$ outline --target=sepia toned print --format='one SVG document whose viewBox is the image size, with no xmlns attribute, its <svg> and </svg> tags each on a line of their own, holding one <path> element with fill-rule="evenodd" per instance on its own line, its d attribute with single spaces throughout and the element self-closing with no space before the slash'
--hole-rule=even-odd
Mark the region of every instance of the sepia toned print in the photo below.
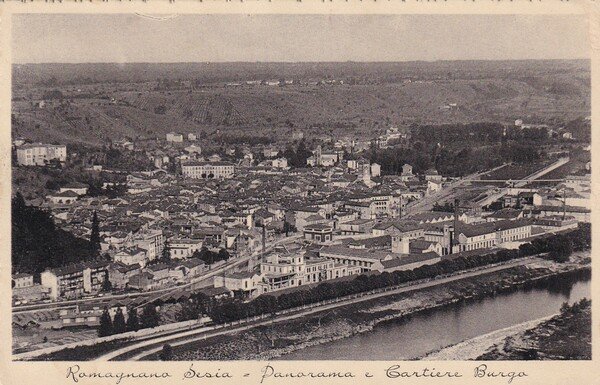
<svg viewBox="0 0 600 385">
<path fill-rule="evenodd" d="M 12 359 L 16 361 L 207 361 L 252 360 L 271 361 L 467 361 L 592 360 L 591 273 L 591 55 L 586 20 L 576 15 L 248 15 L 19 14 L 12 16 L 11 193 Z"/>
</svg>

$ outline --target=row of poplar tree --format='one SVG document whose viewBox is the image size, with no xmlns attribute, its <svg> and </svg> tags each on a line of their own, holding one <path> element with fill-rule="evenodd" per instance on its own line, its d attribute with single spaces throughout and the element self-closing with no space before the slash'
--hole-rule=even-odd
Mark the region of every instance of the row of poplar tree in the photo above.
<svg viewBox="0 0 600 385">
<path fill-rule="evenodd" d="M 126 321 L 125 316 L 120 306 L 116 311 L 114 317 L 111 317 L 108 308 L 105 308 L 100 318 L 100 322 L 98 328 L 98 336 L 103 337 L 146 328 L 150 328 L 158 326 L 160 321 L 160 317 L 153 304 L 147 304 L 139 317 L 137 308 L 132 307 L 128 308 Z"/>
</svg>

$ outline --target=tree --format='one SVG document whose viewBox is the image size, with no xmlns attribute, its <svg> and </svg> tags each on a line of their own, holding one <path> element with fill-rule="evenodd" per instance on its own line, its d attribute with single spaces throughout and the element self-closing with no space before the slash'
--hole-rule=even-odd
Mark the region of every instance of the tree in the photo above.
<svg viewBox="0 0 600 385">
<path fill-rule="evenodd" d="M 225 261 L 229 259 L 230 257 L 230 255 L 228 251 L 223 248 L 222 249 L 221 248 L 217 254 L 217 259 L 219 260 L 223 260 Z"/>
<path fill-rule="evenodd" d="M 170 244 L 167 239 L 164 244 L 161 258 L 162 262 L 168 262 L 172 259 L 171 258 L 170 252 L 171 250 Z"/>
<path fill-rule="evenodd" d="M 549 245 L 550 251 L 548 256 L 553 260 L 560 263 L 567 262 L 573 250 L 573 246 L 572 241 L 568 238 L 562 235 L 559 235 L 551 239 L 552 240 Z"/>
<path fill-rule="evenodd" d="M 181 309 L 176 315 L 177 322 L 181 322 L 191 320 L 198 319 L 200 315 L 200 311 L 199 306 L 196 300 L 192 300 L 181 303 Z"/>
<path fill-rule="evenodd" d="M 47 268 L 52 268 L 66 265 L 70 263 L 76 263 L 88 259 L 91 247 L 88 240 L 76 237 L 71 233 L 57 227 L 49 212 L 40 208 L 26 205 L 22 195 L 17 193 L 12 200 L 11 212 L 12 238 L 11 248 L 12 270 L 26 273 L 38 274 Z"/>
<path fill-rule="evenodd" d="M 173 350 L 171 345 L 169 344 L 164 344 L 162 350 L 160 354 L 159 353 L 160 360 L 165 361 L 171 360 L 172 358 Z"/>
<path fill-rule="evenodd" d="M 124 315 L 121 308 L 119 307 L 116 312 L 113 321 L 113 332 L 116 334 L 122 333 L 126 332 L 127 329 L 125 320 Z"/>
<path fill-rule="evenodd" d="M 126 326 L 127 331 L 136 331 L 140 329 L 139 319 L 138 318 L 137 309 L 132 307 L 128 309 L 128 316 Z"/>
<path fill-rule="evenodd" d="M 112 284 L 108 277 L 105 277 L 104 281 L 103 281 L 101 290 L 104 292 L 111 292 L 112 290 Z"/>
<path fill-rule="evenodd" d="M 99 221 L 95 210 L 93 214 L 92 221 L 90 239 L 90 248 L 92 256 L 97 256 L 101 249 L 100 242 Z"/>
<path fill-rule="evenodd" d="M 21 211 L 25 210 L 26 206 L 26 204 L 23 195 L 19 192 L 18 191 L 12 201 L 12 209 L 16 211 Z"/>
<path fill-rule="evenodd" d="M 158 326 L 160 321 L 160 317 L 156 310 L 155 304 L 148 304 L 144 307 L 141 318 L 141 323 L 143 328 L 152 328 Z"/>
<path fill-rule="evenodd" d="M 295 226 L 290 223 L 286 220 L 284 220 L 283 229 L 286 235 L 286 237 L 290 235 L 288 234 L 291 232 L 296 232 L 297 230 Z"/>
<path fill-rule="evenodd" d="M 98 336 L 101 337 L 112 335 L 114 331 L 113 326 L 112 320 L 109 313 L 107 308 L 105 308 L 100 318 L 100 321 L 98 329 Z"/>
</svg>

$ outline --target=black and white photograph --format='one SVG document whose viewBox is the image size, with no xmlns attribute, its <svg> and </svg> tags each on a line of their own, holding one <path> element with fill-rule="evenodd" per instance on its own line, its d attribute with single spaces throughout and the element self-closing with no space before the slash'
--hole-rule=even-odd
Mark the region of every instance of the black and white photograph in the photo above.
<svg viewBox="0 0 600 385">
<path fill-rule="evenodd" d="M 584 14 L 258 14 L 14 13 L 11 18 L 10 159 L 10 180 L 3 190 L 10 191 L 10 253 L 12 361 L 156 361 L 264 361 L 274 365 L 282 361 L 478 361 L 588 361 L 592 359 L 591 147 L 592 93 L 590 26 Z"/>
</svg>

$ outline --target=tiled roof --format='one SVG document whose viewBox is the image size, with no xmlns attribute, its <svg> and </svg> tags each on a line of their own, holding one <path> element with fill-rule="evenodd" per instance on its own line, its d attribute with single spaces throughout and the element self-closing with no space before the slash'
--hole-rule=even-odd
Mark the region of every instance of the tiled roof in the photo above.
<svg viewBox="0 0 600 385">
<path fill-rule="evenodd" d="M 429 252 L 427 253 L 422 253 L 403 255 L 402 257 L 381 261 L 381 263 L 386 270 L 391 268 L 409 264 L 440 258 L 440 256 L 433 252 Z"/>
</svg>

